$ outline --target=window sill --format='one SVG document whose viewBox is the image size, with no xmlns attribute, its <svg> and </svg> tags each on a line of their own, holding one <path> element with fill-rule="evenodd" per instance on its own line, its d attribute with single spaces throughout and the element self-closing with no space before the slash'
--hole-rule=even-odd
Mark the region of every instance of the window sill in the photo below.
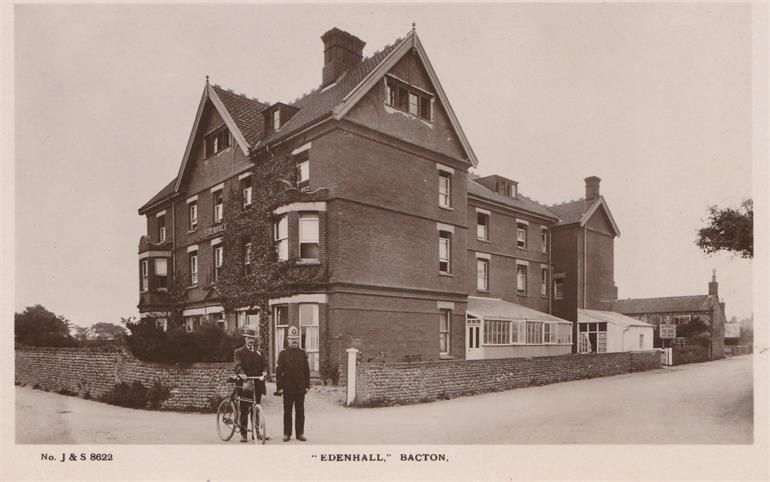
<svg viewBox="0 0 770 482">
<path fill-rule="evenodd" d="M 529 250 L 527 249 L 529 248 L 523 247 L 518 246 L 516 247 L 517 251 L 525 251 L 525 252 Z"/>
<path fill-rule="evenodd" d="M 439 358 L 442 360 L 451 360 L 455 358 L 452 355 L 448 354 L 440 354 Z"/>
<path fill-rule="evenodd" d="M 297 265 L 320 265 L 321 261 L 317 259 L 301 259 L 296 262 Z"/>
<path fill-rule="evenodd" d="M 477 287 L 477 292 L 480 293 L 485 294 L 489 294 L 490 292 L 490 290 L 488 289 L 478 289 Z"/>
<path fill-rule="evenodd" d="M 483 238 L 477 237 L 477 241 L 488 243 L 490 243 L 490 240 L 487 238 Z"/>
<path fill-rule="evenodd" d="M 140 294 L 144 294 L 149 293 L 149 289 L 143 290 L 140 289 Z"/>
<path fill-rule="evenodd" d="M 528 297 L 528 294 L 526 293 L 517 292 L 517 296 L 522 297 Z"/>
<path fill-rule="evenodd" d="M 161 287 L 156 289 L 158 290 L 156 291 L 163 292 L 168 292 L 168 288 Z"/>
<path fill-rule="evenodd" d="M 193 233 L 197 232 L 197 225 L 195 228 L 189 229 L 188 229 L 186 234 L 189 235 Z"/>
<path fill-rule="evenodd" d="M 450 206 L 444 206 L 440 204 L 439 203 L 438 207 L 445 210 L 450 211 L 454 211 L 454 208 Z"/>
<path fill-rule="evenodd" d="M 197 283 L 192 285 L 191 285 L 186 288 L 186 289 L 190 290 L 188 289 L 193 289 L 198 288 L 198 284 Z"/>
<path fill-rule="evenodd" d="M 445 272 L 439 272 L 439 275 L 445 277 L 453 277 L 455 276 L 451 273 Z"/>
</svg>

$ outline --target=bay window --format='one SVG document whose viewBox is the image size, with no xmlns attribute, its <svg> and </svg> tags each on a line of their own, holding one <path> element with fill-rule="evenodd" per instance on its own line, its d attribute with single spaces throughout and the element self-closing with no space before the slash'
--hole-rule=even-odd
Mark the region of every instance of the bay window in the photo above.
<svg viewBox="0 0 770 482">
<path fill-rule="evenodd" d="M 140 275 L 141 281 L 140 290 L 143 292 L 148 291 L 149 287 L 149 273 L 148 260 L 143 258 L 140 263 Z"/>
<path fill-rule="evenodd" d="M 157 288 L 164 289 L 168 287 L 168 258 L 155 258 L 155 285 Z"/>
<path fill-rule="evenodd" d="M 319 371 L 319 304 L 304 303 L 299 305 L 300 344 L 300 348 L 307 353 L 310 371 Z"/>
</svg>

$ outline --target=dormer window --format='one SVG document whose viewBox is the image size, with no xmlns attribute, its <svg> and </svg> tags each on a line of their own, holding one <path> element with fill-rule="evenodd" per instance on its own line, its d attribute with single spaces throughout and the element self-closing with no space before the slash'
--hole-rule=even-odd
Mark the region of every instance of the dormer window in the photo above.
<svg viewBox="0 0 770 482">
<path fill-rule="evenodd" d="M 386 105 L 405 112 L 428 121 L 432 121 L 432 103 L 433 95 L 417 87 L 388 76 L 386 79 L 385 89 L 386 93 L 385 98 Z"/>
<path fill-rule="evenodd" d="M 206 135 L 204 139 L 205 147 L 205 157 L 208 158 L 230 147 L 230 136 L 229 131 L 226 126 L 221 126 L 221 127 Z"/>
<path fill-rule="evenodd" d="M 272 112 L 271 121 L 272 119 L 272 130 L 277 130 L 279 129 L 281 125 L 280 116 L 280 110 L 277 109 Z"/>
<path fill-rule="evenodd" d="M 507 187 L 507 195 L 512 198 L 517 198 L 517 186 L 514 184 L 508 184 Z"/>
</svg>

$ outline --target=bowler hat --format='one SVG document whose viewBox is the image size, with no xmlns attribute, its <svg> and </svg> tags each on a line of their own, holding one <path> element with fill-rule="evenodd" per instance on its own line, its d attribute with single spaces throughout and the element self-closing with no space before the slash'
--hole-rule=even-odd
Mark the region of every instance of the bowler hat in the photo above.
<svg viewBox="0 0 770 482">
<path fill-rule="evenodd" d="M 247 325 L 242 328 L 241 331 L 242 336 L 247 337 L 257 338 L 258 336 L 258 332 L 255 326 L 251 325 Z"/>
</svg>

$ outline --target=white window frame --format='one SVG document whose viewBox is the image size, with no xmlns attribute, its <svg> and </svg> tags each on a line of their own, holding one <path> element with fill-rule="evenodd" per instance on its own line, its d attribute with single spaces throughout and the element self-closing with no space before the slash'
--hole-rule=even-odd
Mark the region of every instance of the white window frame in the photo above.
<svg viewBox="0 0 770 482">
<path fill-rule="evenodd" d="M 439 180 L 439 206 L 445 208 L 452 208 L 451 184 L 452 186 L 452 174 L 442 170 L 438 170 Z"/>
<path fill-rule="evenodd" d="M 190 231 L 197 229 L 198 223 L 198 206 L 197 202 L 193 201 L 188 204 L 188 227 Z"/>
<path fill-rule="evenodd" d="M 288 241 L 288 215 L 283 215 L 274 222 L 274 239 L 276 247 L 277 256 L 279 261 L 287 261 L 289 256 Z"/>
<path fill-rule="evenodd" d="M 272 125 L 273 130 L 277 130 L 280 129 L 281 125 L 280 113 L 280 109 L 275 109 L 272 113 L 271 115 Z"/>
<path fill-rule="evenodd" d="M 527 249 L 527 224 L 522 223 L 517 221 L 517 228 L 516 245 L 518 249 Z"/>
<path fill-rule="evenodd" d="M 140 262 L 141 292 L 147 292 L 149 289 L 149 264 L 148 259 L 142 259 Z"/>
<path fill-rule="evenodd" d="M 553 300 L 564 300 L 564 278 L 555 278 L 552 280 L 553 288 Z"/>
<path fill-rule="evenodd" d="M 315 303 L 300 303 L 298 306 L 298 314 L 300 333 L 300 346 L 307 354 L 311 371 L 318 371 L 320 367 L 319 352 L 320 340 L 319 321 L 320 311 L 319 304 Z M 310 319 L 306 318 L 308 313 L 310 313 Z M 309 340 L 312 344 L 308 345 Z"/>
<path fill-rule="evenodd" d="M 247 242 L 244 246 L 244 264 L 247 273 L 250 273 L 251 265 L 251 250 L 252 246 L 251 242 Z"/>
<path fill-rule="evenodd" d="M 528 275 L 528 266 L 523 264 L 516 264 L 516 289 L 517 295 L 527 295 Z M 522 268 L 523 270 L 523 288 L 521 288 L 522 282 Z"/>
<path fill-rule="evenodd" d="M 192 251 L 188 253 L 189 266 L 191 286 L 194 286 L 198 284 L 198 251 Z"/>
<path fill-rule="evenodd" d="M 154 258 L 154 263 L 156 283 L 156 287 L 161 290 L 164 290 L 168 288 L 168 258 Z M 164 277 L 166 278 L 163 284 L 166 286 L 161 286 L 158 280 Z"/>
<path fill-rule="evenodd" d="M 451 274 L 452 265 L 451 261 L 452 255 L 452 249 L 451 233 L 446 231 L 439 231 L 439 272 L 442 274 Z M 446 263 L 446 270 L 442 269 L 442 263 Z M 442 249 L 447 254 L 442 257 Z"/>
<path fill-rule="evenodd" d="M 548 253 L 548 245 L 547 247 L 548 239 L 548 231 L 545 227 L 541 227 L 541 251 L 544 255 Z"/>
<path fill-rule="evenodd" d="M 245 176 L 241 181 L 242 207 L 246 208 L 252 204 L 253 200 L 253 189 L 252 180 L 251 176 Z"/>
<path fill-rule="evenodd" d="M 310 180 L 309 167 L 309 158 L 297 163 L 297 180 L 298 184 L 302 184 Z"/>
<path fill-rule="evenodd" d="M 215 223 L 219 223 L 223 221 L 224 211 L 224 196 L 223 189 L 220 189 L 213 192 L 212 195 L 214 222 Z"/>
<path fill-rule="evenodd" d="M 487 346 L 499 346 L 511 344 L 511 320 L 487 319 L 483 319 L 483 334 L 482 345 Z"/>
<path fill-rule="evenodd" d="M 542 267 L 541 268 L 541 296 L 545 298 L 549 297 L 548 296 L 547 288 L 548 286 L 548 268 Z"/>
<path fill-rule="evenodd" d="M 543 344 L 557 344 L 557 323 L 549 323 L 545 322 L 547 323 L 543 323 L 543 334 L 542 338 L 543 340 Z"/>
<path fill-rule="evenodd" d="M 490 214 L 485 212 L 477 211 L 477 239 L 487 241 L 489 241 L 490 237 L 489 235 L 491 218 Z M 486 221 L 483 223 L 479 222 L 481 218 Z"/>
<path fill-rule="evenodd" d="M 316 261 L 320 259 L 320 245 L 319 241 L 320 237 L 320 217 L 318 213 L 300 213 L 299 220 L 299 256 L 301 261 Z M 302 256 L 303 252 L 303 245 L 315 246 L 315 249 L 318 255 L 314 257 L 306 257 Z"/>
<path fill-rule="evenodd" d="M 223 246 L 219 245 L 214 246 L 213 252 L 214 262 L 214 282 L 218 281 L 221 275 L 221 270 L 223 262 Z"/>
<path fill-rule="evenodd" d="M 449 355 L 451 352 L 451 328 L 452 310 L 448 309 L 440 309 L 439 332 L 439 349 L 440 355 Z M 442 344 L 445 349 L 446 350 L 442 350 Z"/>
<path fill-rule="evenodd" d="M 477 291 L 489 291 L 489 260 L 482 258 L 477 258 Z"/>
<path fill-rule="evenodd" d="M 158 224 L 158 234 L 159 242 L 162 243 L 166 240 L 166 231 L 165 214 L 164 214 L 157 216 L 156 220 Z M 161 222 L 162 220 L 162 224 L 161 226 Z"/>
<path fill-rule="evenodd" d="M 540 321 L 529 321 L 529 319 L 526 323 L 526 345 L 539 345 L 544 344 L 543 335 L 543 326 L 544 322 Z"/>
</svg>

